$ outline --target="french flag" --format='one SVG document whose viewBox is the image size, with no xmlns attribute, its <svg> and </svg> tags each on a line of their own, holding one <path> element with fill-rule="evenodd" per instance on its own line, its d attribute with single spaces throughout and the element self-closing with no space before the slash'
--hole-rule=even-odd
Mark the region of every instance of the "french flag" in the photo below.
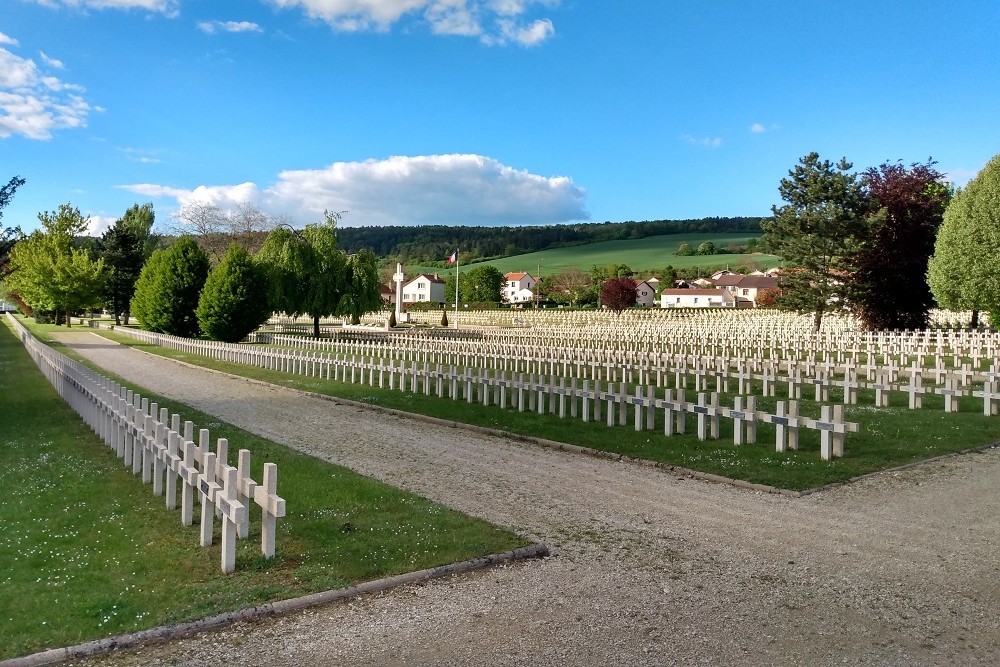
<svg viewBox="0 0 1000 667">
<path fill-rule="evenodd" d="M 455 263 L 457 259 L 458 252 L 456 249 L 456 251 L 452 253 L 450 257 L 448 259 L 448 263 L 449 265 Z"/>
</svg>

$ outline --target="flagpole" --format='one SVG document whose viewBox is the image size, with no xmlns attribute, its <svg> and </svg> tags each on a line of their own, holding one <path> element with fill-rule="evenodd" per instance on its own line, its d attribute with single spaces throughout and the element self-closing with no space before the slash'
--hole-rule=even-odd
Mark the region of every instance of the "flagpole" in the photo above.
<svg viewBox="0 0 1000 667">
<path fill-rule="evenodd" d="M 460 253 L 458 248 L 456 248 L 455 256 L 456 258 L 455 265 L 456 263 L 456 281 L 455 304 L 455 329 L 458 330 L 458 315 L 459 293 L 459 273 Z"/>
</svg>

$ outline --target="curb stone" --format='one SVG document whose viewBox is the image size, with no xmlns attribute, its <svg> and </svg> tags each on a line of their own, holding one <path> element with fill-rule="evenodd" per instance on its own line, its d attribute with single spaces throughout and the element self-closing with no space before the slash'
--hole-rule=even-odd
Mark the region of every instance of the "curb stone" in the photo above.
<svg viewBox="0 0 1000 667">
<path fill-rule="evenodd" d="M 88 642 L 72 646 L 47 650 L 28 655 L 0 661 L 0 667 L 38 667 L 76 659 L 82 659 L 148 644 L 160 643 L 189 636 L 203 631 L 222 628 L 240 622 L 247 622 L 287 614 L 322 605 L 337 602 L 410 584 L 416 584 L 457 574 L 461 574 L 519 560 L 549 557 L 550 551 L 543 543 L 535 543 L 512 550 L 359 584 L 345 588 L 325 591 L 291 599 L 278 601 L 175 625 L 164 626 Z"/>
</svg>

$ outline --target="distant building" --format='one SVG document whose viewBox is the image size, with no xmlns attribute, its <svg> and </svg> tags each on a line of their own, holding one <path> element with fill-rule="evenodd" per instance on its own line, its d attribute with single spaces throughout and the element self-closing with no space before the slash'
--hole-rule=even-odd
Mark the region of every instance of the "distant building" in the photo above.
<svg viewBox="0 0 1000 667">
<path fill-rule="evenodd" d="M 439 278 L 437 274 L 419 274 L 403 285 L 403 295 L 402 300 L 404 304 L 425 302 L 444 303 L 445 299 L 444 291 L 445 281 Z"/>
<path fill-rule="evenodd" d="M 776 277 L 772 275 L 763 275 L 759 276 L 730 273 L 722 276 L 713 281 L 715 286 L 729 291 L 737 298 L 738 304 L 743 307 L 756 307 L 756 301 L 759 291 L 767 289 L 774 289 L 778 287 L 778 282 Z"/>
<path fill-rule="evenodd" d="M 636 281 L 636 305 L 642 307 L 653 307 L 655 303 L 656 289 L 646 280 Z"/>
<path fill-rule="evenodd" d="M 736 307 L 736 298 L 726 289 L 686 288 L 688 289 L 666 289 L 661 292 L 660 299 L 661 308 L 717 308 Z"/>
<path fill-rule="evenodd" d="M 501 292 L 502 300 L 508 303 L 515 304 L 529 302 L 534 300 L 534 290 L 539 280 L 524 272 L 513 272 L 505 274 L 505 282 Z"/>
</svg>

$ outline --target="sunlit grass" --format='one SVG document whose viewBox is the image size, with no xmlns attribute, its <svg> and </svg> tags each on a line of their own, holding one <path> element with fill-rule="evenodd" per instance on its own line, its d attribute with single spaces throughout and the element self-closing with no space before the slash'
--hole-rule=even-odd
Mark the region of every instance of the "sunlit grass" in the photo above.
<svg viewBox="0 0 1000 667">
<path fill-rule="evenodd" d="M 270 442 L 134 385 L 135 390 L 241 448 L 251 449 L 257 481 L 264 460 L 279 464 L 278 493 L 287 500 L 288 516 L 278 520 L 277 557 L 267 561 L 260 555 L 259 510 L 252 511 L 251 535 L 238 543 L 236 574 L 221 575 L 218 521 L 214 548 L 200 548 L 197 527 L 182 527 L 179 512 L 165 510 L 163 497 L 157 497 L 95 437 L 46 382 L 8 327 L 0 327 L 0 400 L 4 426 L 0 439 L 0 659 L 49 648 L 200 617 L 511 549 L 526 544 L 526 540 L 427 500 Z"/>
</svg>

